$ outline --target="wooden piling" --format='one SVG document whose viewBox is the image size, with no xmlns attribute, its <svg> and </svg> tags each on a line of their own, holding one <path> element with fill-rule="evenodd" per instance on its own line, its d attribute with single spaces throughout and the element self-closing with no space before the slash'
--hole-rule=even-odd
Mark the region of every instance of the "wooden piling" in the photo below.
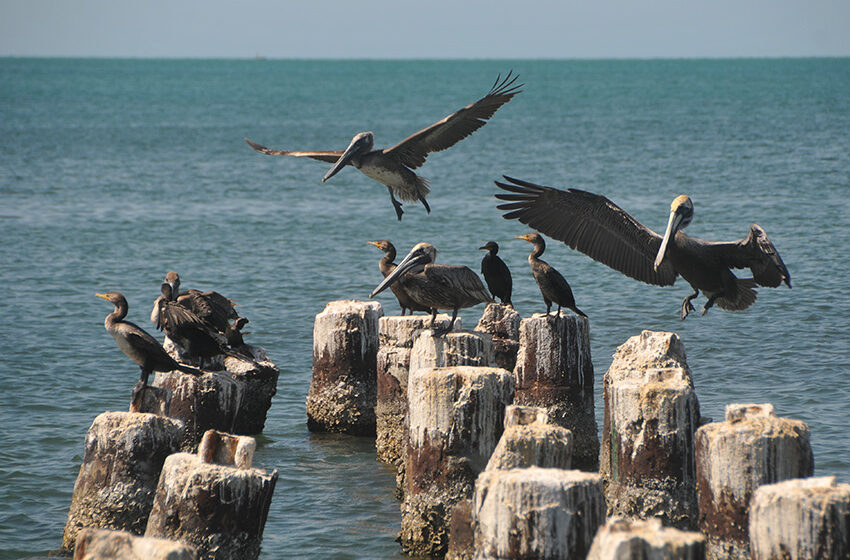
<svg viewBox="0 0 850 560">
<path fill-rule="evenodd" d="M 259 555 L 263 532 L 278 474 L 276 469 L 270 473 L 265 470 L 251 467 L 250 457 L 253 452 L 253 438 L 209 431 L 203 437 L 198 454 L 176 453 L 166 459 L 157 489 L 145 536 L 171 539 L 189 544 L 197 549 L 199 560 L 255 560 Z"/>
<path fill-rule="evenodd" d="M 76 548 L 73 556 L 74 560 L 196 560 L 197 556 L 194 548 L 186 544 L 164 539 L 136 536 L 129 532 L 104 529 L 83 529 L 78 533 Z"/>
<path fill-rule="evenodd" d="M 245 387 L 237 413 L 230 431 L 235 434 L 246 435 L 258 434 L 263 431 L 268 411 L 271 407 L 272 399 L 276 392 L 279 371 L 277 367 L 268 357 L 264 349 L 260 347 L 245 344 L 240 347 L 240 352 L 249 355 L 227 356 L 224 361 L 226 371 L 237 381 L 243 382 Z"/>
<path fill-rule="evenodd" d="M 505 407 L 511 402 L 514 392 L 514 380 L 510 372 L 499 368 L 460 366 L 440 368 L 422 368 L 411 371 L 408 390 L 409 402 L 409 435 L 406 456 L 406 480 L 399 540 L 405 553 L 413 555 L 442 556 L 446 554 L 451 513 L 455 504 L 471 497 L 475 478 L 484 468 L 502 432 Z"/>
<path fill-rule="evenodd" d="M 549 423 L 546 411 L 542 408 L 511 405 L 506 408 L 505 419 L 505 429 L 488 463 L 486 470 L 507 470 L 515 468 L 524 468 L 535 467 L 570 469 L 572 453 L 573 435 L 569 430 Z"/>
<path fill-rule="evenodd" d="M 424 330 L 416 333 L 410 355 L 409 372 L 422 368 L 463 366 L 494 367 L 495 362 L 493 352 L 492 337 L 486 333 L 462 331 L 435 336 L 434 330 Z"/>
<path fill-rule="evenodd" d="M 475 529 L 475 559 L 504 560 L 519 558 L 554 559 L 585 558 L 598 528 L 605 522 L 605 505 L 600 475 L 573 470 L 532 468 L 525 469 L 493 470 L 482 473 L 476 483 L 472 509 Z"/>
<path fill-rule="evenodd" d="M 604 419 L 600 471 L 604 480 L 608 515 L 642 518 L 660 517 L 664 523 L 682 529 L 696 528 L 697 514 L 694 439 L 700 420 L 699 405 L 685 358 L 684 347 L 675 333 L 644 331 L 638 336 L 633 336 L 616 351 L 611 365 L 604 377 Z"/>
<path fill-rule="evenodd" d="M 749 540 L 753 560 L 770 560 L 780 558 L 786 560 L 837 560 L 850 558 L 850 484 L 837 484 L 835 477 L 818 477 L 820 478 L 797 479 L 762 486 L 756 489 L 750 502 L 749 521 Z"/>
<path fill-rule="evenodd" d="M 478 332 L 486 332 L 492 336 L 494 353 L 495 365 L 512 372 L 516 364 L 517 354 L 519 346 L 519 331 L 521 320 L 520 314 L 511 306 L 499 303 L 489 303 L 474 330 Z"/>
<path fill-rule="evenodd" d="M 705 560 L 705 537 L 698 532 L 688 532 L 668 527 L 663 527 L 660 519 L 656 518 L 643 520 L 614 517 L 598 530 L 586 560 Z"/>
<path fill-rule="evenodd" d="M 306 404 L 308 429 L 312 431 L 336 432 L 357 435 L 376 435 L 375 409 L 377 390 L 376 362 L 378 346 L 378 322 L 383 313 L 381 303 L 346 300 L 330 302 L 323 311 L 316 316 L 313 334 L 313 372 Z"/>
<path fill-rule="evenodd" d="M 574 435 L 573 467 L 587 471 L 597 471 L 599 458 L 599 442 L 594 411 L 593 376 L 589 338 L 589 323 L 587 319 L 561 312 L 558 316 L 539 314 L 522 320 L 520 327 L 520 340 L 516 366 L 514 372 L 517 381 L 515 404 L 543 407 L 548 411 L 551 422 L 570 430 Z"/>
<path fill-rule="evenodd" d="M 397 466 L 402 463 L 405 448 L 404 427 L 407 411 L 407 392 L 410 355 L 414 338 L 418 332 L 430 326 L 431 318 L 427 315 L 409 315 L 407 316 L 387 316 L 379 318 L 379 347 L 376 360 L 377 366 L 377 398 L 375 410 L 376 418 L 376 448 L 378 459 Z M 447 328 L 450 316 L 442 314 L 437 317 L 436 328 Z"/>
<path fill-rule="evenodd" d="M 808 425 L 800 421 L 777 417 L 771 404 L 733 404 L 726 407 L 726 421 L 707 424 L 697 429 L 695 451 L 700 531 L 708 537 L 706 556 L 710 559 L 749 559 L 748 510 L 751 496 L 757 487 L 789 479 L 812 476 L 814 462 L 810 442 Z"/>
<path fill-rule="evenodd" d="M 84 528 L 103 528 L 125 530 L 137 534 L 143 533 L 153 504 L 156 487 L 166 457 L 177 450 L 182 437 L 183 425 L 177 420 L 145 413 L 105 412 L 96 417 L 86 436 L 84 457 L 75 485 L 67 522 L 64 532 L 62 549 L 73 552 L 79 531 Z"/>
</svg>

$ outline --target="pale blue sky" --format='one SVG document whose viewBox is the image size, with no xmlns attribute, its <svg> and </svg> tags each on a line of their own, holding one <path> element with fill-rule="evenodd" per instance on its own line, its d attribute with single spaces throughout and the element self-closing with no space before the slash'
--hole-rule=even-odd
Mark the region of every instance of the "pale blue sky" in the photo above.
<svg viewBox="0 0 850 560">
<path fill-rule="evenodd" d="M 199 0 L 0 0 L 0 56 L 226 57 L 253 57 L 256 53 L 271 58 L 557 58 L 850 56 L 850 0 L 586 0 L 582 1 L 506 0 L 373 0 L 347 1 Z"/>
</svg>

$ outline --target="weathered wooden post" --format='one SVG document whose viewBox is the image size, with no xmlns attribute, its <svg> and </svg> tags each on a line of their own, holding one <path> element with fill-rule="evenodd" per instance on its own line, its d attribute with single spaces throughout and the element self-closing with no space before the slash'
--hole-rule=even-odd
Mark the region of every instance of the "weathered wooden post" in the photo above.
<svg viewBox="0 0 850 560">
<path fill-rule="evenodd" d="M 376 435 L 375 411 L 377 387 L 376 361 L 378 346 L 378 322 L 383 313 L 381 303 L 346 300 L 330 302 L 323 311 L 316 316 L 313 334 L 313 371 L 306 406 L 309 430 L 345 433 L 355 435 Z"/>
<path fill-rule="evenodd" d="M 245 387 L 237 413 L 233 423 L 232 433 L 243 435 L 259 434 L 263 431 L 268 411 L 271 407 L 272 399 L 276 392 L 279 371 L 276 365 L 269 359 L 263 348 L 246 344 L 240 347 L 240 352 L 250 354 L 250 356 L 227 356 L 224 361 L 225 369 L 235 380 L 243 382 Z"/>
<path fill-rule="evenodd" d="M 512 372 L 516 364 L 517 354 L 519 346 L 519 332 L 521 316 L 514 308 L 505 304 L 495 303 L 489 303 L 474 330 L 491 334 L 493 342 L 495 365 Z"/>
<path fill-rule="evenodd" d="M 197 556 L 194 548 L 186 544 L 164 539 L 136 536 L 129 532 L 104 529 L 84 529 L 79 532 L 73 560 L 196 560 Z"/>
<path fill-rule="evenodd" d="M 259 555 L 263 532 L 278 474 L 276 469 L 270 473 L 265 470 L 250 467 L 255 443 L 252 437 L 227 435 L 211 430 L 206 432 L 199 446 L 198 454 L 175 453 L 165 460 L 145 535 L 176 540 L 195 546 L 200 559 L 231 560 L 255 559 Z"/>
<path fill-rule="evenodd" d="M 697 429 L 695 450 L 700 531 L 708 537 L 707 554 L 708 559 L 746 559 L 750 558 L 748 531 L 748 509 L 751 496 L 757 487 L 789 479 L 812 476 L 814 462 L 810 442 L 808 425 L 800 421 L 776 417 L 772 404 L 731 404 L 726 407 L 726 421 L 708 424 Z"/>
<path fill-rule="evenodd" d="M 549 423 L 548 415 L 543 408 L 512 405 L 506 408 L 505 419 L 505 429 L 488 463 L 486 471 L 533 467 L 571 469 L 573 436 L 569 430 Z"/>
<path fill-rule="evenodd" d="M 525 469 L 495 470 L 486 471 L 478 477 L 472 506 L 475 531 L 475 559 L 500 560 L 519 558 L 552 559 L 586 558 L 598 527 L 605 522 L 605 506 L 600 475 L 573 470 L 554 469 L 533 467 Z"/>
<path fill-rule="evenodd" d="M 661 519 L 655 518 L 643 520 L 615 517 L 610 519 L 597 533 L 587 558 L 591 560 L 705 560 L 705 537 L 699 533 L 682 531 L 674 528 L 662 527 Z"/>
<path fill-rule="evenodd" d="M 551 422 L 572 431 L 574 437 L 573 466 L 581 470 L 596 471 L 598 467 L 599 453 L 599 442 L 594 412 L 593 377 L 589 338 L 589 323 L 586 318 L 560 313 L 557 317 L 540 314 L 522 320 L 520 328 L 520 341 L 515 372 L 517 383 L 515 404 L 537 406 L 547 409 Z"/>
<path fill-rule="evenodd" d="M 153 504 L 156 487 L 166 457 L 177 450 L 182 437 L 183 426 L 180 421 L 151 414 L 123 412 L 105 412 L 96 417 L 86 436 L 84 458 L 75 485 L 67 522 L 64 532 L 62 549 L 73 552 L 79 531 L 84 528 L 104 528 L 126 530 L 139 535 L 143 532 Z"/>
<path fill-rule="evenodd" d="M 429 315 L 387 316 L 379 318 L 379 347 L 377 355 L 377 400 L 375 409 L 377 438 L 376 445 L 378 459 L 390 464 L 399 465 L 402 461 L 405 449 L 404 424 L 407 412 L 407 392 L 410 355 L 414 338 L 421 330 L 429 327 L 431 320 Z M 437 317 L 436 328 L 444 328 L 448 326 L 449 316 L 442 314 Z"/>
<path fill-rule="evenodd" d="M 813 559 L 836 560 L 850 558 L 850 484 L 837 484 L 834 476 L 804 479 L 794 479 L 762 486 L 756 489 L 750 502 L 749 521 L 749 539 L 753 560 L 770 560 L 774 559 L 801 560 Z"/>
<path fill-rule="evenodd" d="M 416 333 L 410 355 L 409 371 L 412 372 L 420 368 L 461 366 L 494 367 L 495 362 L 491 335 L 486 333 L 462 331 L 458 331 L 436 336 L 433 330 L 424 330 Z"/>
<path fill-rule="evenodd" d="M 604 377 L 604 416 L 600 472 L 604 478 L 608 515 L 640 518 L 659 517 L 667 524 L 683 529 L 696 528 L 697 514 L 694 437 L 700 421 L 699 405 L 686 361 L 684 347 L 675 333 L 644 331 L 638 336 L 633 336 L 617 349 L 610 367 Z"/>
<path fill-rule="evenodd" d="M 498 368 L 460 366 L 411 370 L 408 390 L 409 404 L 409 436 L 406 454 L 406 481 L 399 538 L 403 551 L 412 555 L 443 556 L 446 552 L 452 508 L 461 500 L 471 497 L 476 476 L 483 470 L 502 432 L 505 408 L 512 400 L 514 392 L 514 378 L 508 371 Z"/>
</svg>

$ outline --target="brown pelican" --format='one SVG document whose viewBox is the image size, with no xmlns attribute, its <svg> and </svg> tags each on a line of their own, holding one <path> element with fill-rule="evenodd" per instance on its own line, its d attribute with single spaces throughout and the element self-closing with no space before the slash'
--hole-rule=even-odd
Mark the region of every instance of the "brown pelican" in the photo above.
<svg viewBox="0 0 850 560">
<path fill-rule="evenodd" d="M 418 243 L 398 265 L 395 270 L 380 283 L 370 294 L 370 299 L 403 277 L 408 294 L 417 303 L 432 309 L 431 329 L 434 325 L 438 309 L 452 309 L 452 318 L 447 329 L 440 331 L 440 334 L 451 331 L 459 309 L 473 306 L 481 303 L 493 301 L 478 276 L 466 266 L 434 264 L 437 252 L 436 248 L 428 243 Z"/>
<path fill-rule="evenodd" d="M 174 301 L 180 306 L 189 311 L 216 332 L 224 334 L 228 328 L 229 320 L 238 318 L 235 308 L 235 304 L 228 298 L 215 291 L 202 292 L 193 288 L 182 293 L 179 291 L 180 285 L 180 278 L 177 272 L 171 271 L 165 275 L 164 283 L 170 285 L 170 301 Z M 159 314 L 155 303 L 151 316 L 151 321 L 157 324 L 161 331 Z"/>
<path fill-rule="evenodd" d="M 584 253 L 594 259 L 632 278 L 651 284 L 663 286 L 672 285 L 679 274 L 692 286 L 694 292 L 683 300 L 681 310 L 682 320 L 694 309 L 691 302 L 702 291 L 709 297 L 702 311 L 703 315 L 714 304 L 725 310 L 744 310 L 754 303 L 756 296 L 755 285 L 777 287 L 784 281 L 790 289 L 790 275 L 774 246 L 760 226 L 753 224 L 746 238 L 731 242 L 712 242 L 689 236 L 680 230 L 691 222 L 693 215 L 693 203 L 689 197 L 682 195 L 673 200 L 666 232 L 662 237 L 639 222 L 604 196 L 576 189 L 563 190 L 542 186 L 505 176 L 509 184 L 496 181 L 497 186 L 513 194 L 497 194 L 496 198 L 510 202 L 498 206 L 506 219 L 514 218 Z M 750 268 L 754 278 L 735 278 L 731 268 Z"/>
<path fill-rule="evenodd" d="M 561 274 L 545 261 L 539 258 L 545 250 L 545 241 L 538 233 L 530 233 L 522 236 L 515 237 L 532 243 L 534 247 L 528 259 L 533 275 L 538 285 L 546 305 L 546 313 L 548 317 L 553 302 L 557 304 L 559 315 L 562 306 L 571 310 L 582 317 L 588 317 L 585 313 L 578 309 L 570 286 Z"/>
<path fill-rule="evenodd" d="M 176 300 L 173 295 L 172 285 L 166 282 L 161 284 L 161 291 L 162 295 L 155 300 L 151 318 L 153 319 L 158 329 L 164 331 L 170 339 L 187 352 L 190 357 L 204 360 L 223 353 L 227 350 L 223 346 L 223 336 L 199 317 L 193 311 Z"/>
<path fill-rule="evenodd" d="M 397 197 L 404 201 L 420 201 L 429 213 L 430 209 L 425 197 L 430 192 L 427 180 L 411 171 L 423 165 L 429 153 L 445 150 L 482 127 L 497 110 L 519 92 L 523 84 L 513 85 L 518 77 L 510 72 L 504 80 L 499 76 L 488 94 L 474 103 L 466 106 L 437 122 L 413 134 L 394 146 L 383 149 L 373 149 L 373 132 L 363 132 L 356 134 L 345 151 L 291 151 L 270 149 L 255 143 L 246 138 L 246 142 L 258 152 L 271 155 L 306 157 L 335 164 L 324 176 L 322 182 L 327 181 L 347 165 L 352 165 L 364 174 L 387 187 L 399 221 L 403 212 Z"/>
<path fill-rule="evenodd" d="M 393 262 L 396 256 L 396 250 L 393 244 L 389 240 L 367 241 L 367 243 L 384 251 L 385 255 L 379 262 L 379 268 L 384 278 L 391 274 L 395 269 L 397 265 Z M 402 316 L 404 316 L 407 309 L 409 309 L 411 316 L 414 311 L 424 311 L 430 313 L 431 309 L 415 302 L 408 294 L 404 286 L 404 279 L 392 284 L 390 288 L 401 306 Z"/>
<path fill-rule="evenodd" d="M 166 352 L 160 343 L 145 331 L 133 323 L 125 320 L 128 310 L 128 304 L 125 297 L 119 292 L 96 293 L 96 296 L 111 302 L 115 306 L 113 312 L 106 316 L 104 323 L 106 331 L 114 338 L 119 348 L 140 367 L 140 379 L 134 388 L 131 403 L 135 404 L 137 399 L 147 385 L 150 373 L 154 371 L 164 372 L 177 370 L 194 375 L 202 374 L 199 370 L 179 364 Z"/>
<path fill-rule="evenodd" d="M 485 250 L 489 252 L 482 258 L 481 271 L 485 279 L 488 288 L 492 295 L 501 299 L 502 303 L 511 306 L 512 280 L 511 273 L 507 266 L 501 258 L 497 256 L 499 249 L 498 243 L 489 240 L 485 245 L 478 249 Z"/>
</svg>

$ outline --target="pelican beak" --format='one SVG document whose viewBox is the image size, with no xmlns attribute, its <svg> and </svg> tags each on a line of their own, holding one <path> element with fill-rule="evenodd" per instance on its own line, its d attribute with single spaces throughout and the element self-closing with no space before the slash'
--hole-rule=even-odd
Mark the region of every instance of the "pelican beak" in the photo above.
<svg viewBox="0 0 850 560">
<path fill-rule="evenodd" d="M 384 290 L 401 278 L 409 271 L 418 266 L 422 266 L 430 262 L 430 257 L 420 250 L 414 249 L 399 263 L 393 272 L 389 275 L 370 293 L 369 297 L 372 298 L 376 295 Z"/>
<path fill-rule="evenodd" d="M 108 301 L 109 299 L 107 295 L 102 293 L 96 293 L 95 296 L 106 300 Z"/>
<path fill-rule="evenodd" d="M 666 230 L 660 247 L 654 262 L 654 270 L 657 270 L 661 265 L 666 252 L 667 245 L 670 239 L 678 230 L 683 218 L 682 214 L 674 210 L 675 211 L 671 211 Z"/>
<path fill-rule="evenodd" d="M 360 137 L 355 137 L 344 152 L 339 158 L 332 168 L 326 173 L 322 179 L 323 184 L 341 170 L 345 165 L 349 164 L 354 155 L 360 150 Z"/>
</svg>

